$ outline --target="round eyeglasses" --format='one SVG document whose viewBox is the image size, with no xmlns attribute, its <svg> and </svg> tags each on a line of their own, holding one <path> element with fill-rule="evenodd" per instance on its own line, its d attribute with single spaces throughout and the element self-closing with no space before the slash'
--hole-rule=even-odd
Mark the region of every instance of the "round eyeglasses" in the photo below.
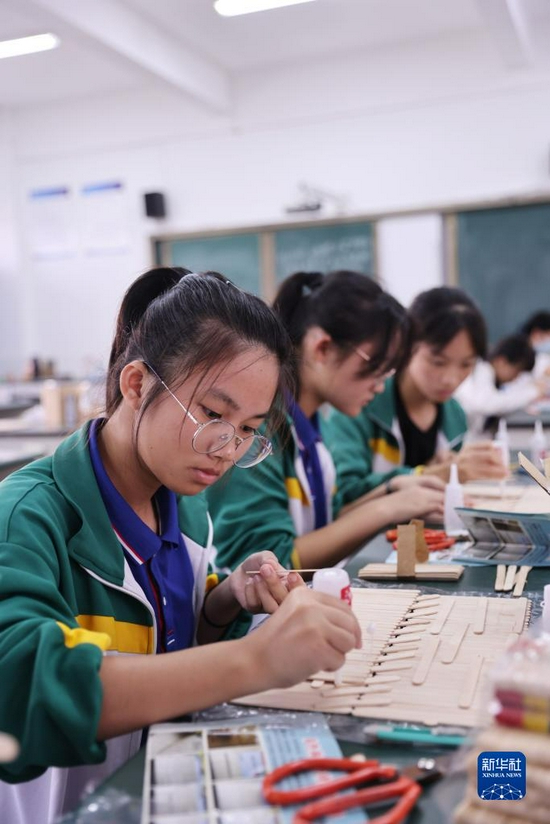
<svg viewBox="0 0 550 824">
<path fill-rule="evenodd" d="M 227 447 L 230 442 L 235 441 L 235 454 L 232 460 L 233 464 L 240 468 L 249 468 L 261 462 L 272 453 L 272 443 L 262 435 L 255 434 L 242 438 L 236 434 L 236 429 L 231 423 L 222 419 L 215 419 L 200 423 L 175 395 L 150 365 L 146 365 L 189 418 L 197 427 L 192 438 L 192 448 L 199 454 L 211 454 Z"/>
</svg>

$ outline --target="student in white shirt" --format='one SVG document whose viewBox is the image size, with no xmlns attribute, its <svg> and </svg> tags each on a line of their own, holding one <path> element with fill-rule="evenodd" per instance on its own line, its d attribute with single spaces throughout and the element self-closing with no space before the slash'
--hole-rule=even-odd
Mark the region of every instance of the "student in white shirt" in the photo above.
<svg viewBox="0 0 550 824">
<path fill-rule="evenodd" d="M 550 311 L 543 310 L 535 313 L 530 316 L 520 329 L 520 333 L 526 336 L 535 351 L 536 358 L 533 373 L 536 378 L 550 378 Z"/>
<path fill-rule="evenodd" d="M 474 370 L 458 389 L 455 396 L 467 414 L 469 430 L 477 435 L 483 431 L 489 418 L 504 416 L 527 406 L 544 394 L 544 384 L 540 381 L 536 381 L 531 373 L 535 364 L 535 353 L 528 339 L 522 335 L 512 335 L 500 340 L 490 353 L 488 360 L 479 360 Z"/>
</svg>

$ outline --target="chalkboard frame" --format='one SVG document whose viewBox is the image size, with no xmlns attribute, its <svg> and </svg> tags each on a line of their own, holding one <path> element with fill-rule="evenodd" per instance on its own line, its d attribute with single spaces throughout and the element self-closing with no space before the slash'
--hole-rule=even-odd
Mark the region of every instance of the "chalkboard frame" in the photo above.
<svg viewBox="0 0 550 824">
<path fill-rule="evenodd" d="M 181 241 L 192 241 L 218 237 L 231 237 L 244 234 L 258 234 L 260 242 L 259 262 L 260 266 L 260 296 L 269 301 L 273 299 L 277 290 L 275 255 L 275 239 L 277 232 L 293 229 L 338 226 L 350 224 L 364 224 L 369 227 L 372 235 L 372 265 L 367 273 L 376 279 L 378 274 L 376 222 L 371 216 L 356 215 L 351 216 L 290 221 L 269 224 L 249 225 L 184 232 L 178 232 L 155 235 L 150 238 L 151 258 L 153 265 L 173 266 L 172 252 L 174 243 Z"/>
</svg>

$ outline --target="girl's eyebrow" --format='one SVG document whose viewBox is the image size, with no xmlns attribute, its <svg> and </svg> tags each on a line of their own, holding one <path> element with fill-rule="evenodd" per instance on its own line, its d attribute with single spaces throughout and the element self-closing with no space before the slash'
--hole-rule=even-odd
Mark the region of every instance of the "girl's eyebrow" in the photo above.
<svg viewBox="0 0 550 824">
<path fill-rule="evenodd" d="M 236 411 L 240 411 L 241 407 L 233 398 L 223 391 L 213 387 L 208 390 L 207 395 L 211 395 L 218 400 Z M 250 415 L 249 418 L 254 419 L 262 419 L 267 418 L 268 412 L 259 413 Z"/>
</svg>

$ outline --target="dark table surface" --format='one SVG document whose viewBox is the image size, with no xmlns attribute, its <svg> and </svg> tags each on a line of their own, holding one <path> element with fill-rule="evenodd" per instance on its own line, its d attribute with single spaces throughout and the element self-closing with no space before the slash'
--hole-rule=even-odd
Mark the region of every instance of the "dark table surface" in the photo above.
<svg viewBox="0 0 550 824">
<path fill-rule="evenodd" d="M 450 748 L 404 744 L 400 745 L 374 742 L 365 735 L 364 728 L 369 720 L 342 716 L 329 716 L 329 721 L 345 755 L 361 752 L 367 756 L 402 767 L 411 765 L 421 757 L 436 757 L 456 752 Z M 462 767 L 462 753 L 458 752 L 450 771 L 440 780 L 425 789 L 415 809 L 408 819 L 409 824 L 444 824 L 452 821 L 452 812 L 464 796 L 466 780 Z M 496 567 L 466 567 L 463 576 L 459 581 L 447 582 L 438 581 L 432 586 L 425 583 L 419 586 L 423 591 L 436 591 L 447 594 L 474 592 L 486 595 L 497 595 L 494 591 Z M 112 776 L 100 789 L 108 787 L 126 792 L 135 797 L 141 797 L 145 754 L 142 749 L 138 754 Z M 346 567 L 351 577 L 355 577 L 359 569 L 367 563 L 385 560 L 392 547 L 381 533 L 373 539 L 350 560 Z M 550 569 L 533 569 L 530 573 L 524 595 L 533 599 L 535 607 L 539 609 L 543 587 L 550 579 Z M 393 582 L 391 586 L 416 587 L 412 582 L 397 583 Z M 370 586 L 384 586 L 389 584 L 384 583 L 368 584 Z M 355 581 L 356 585 L 365 585 L 364 582 Z M 507 593 L 497 597 L 512 597 Z"/>
</svg>

